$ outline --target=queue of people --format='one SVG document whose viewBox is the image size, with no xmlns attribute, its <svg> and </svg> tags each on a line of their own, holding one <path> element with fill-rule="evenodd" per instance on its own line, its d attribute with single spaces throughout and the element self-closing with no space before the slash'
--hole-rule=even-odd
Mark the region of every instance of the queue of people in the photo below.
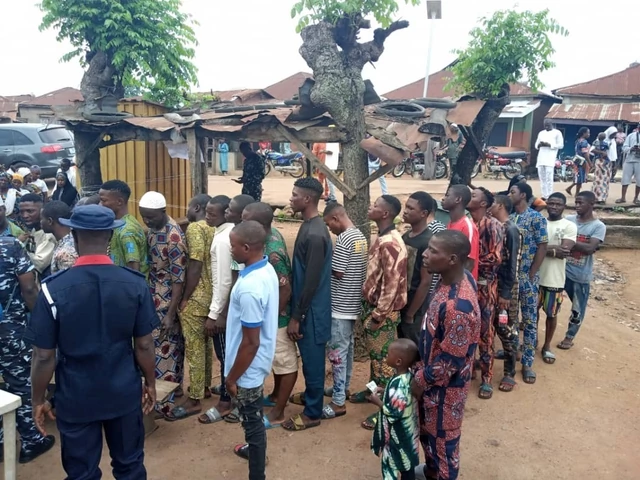
<svg viewBox="0 0 640 480">
<path fill-rule="evenodd" d="M 172 422 L 195 416 L 203 426 L 224 422 L 243 424 L 246 443 L 235 446 L 234 454 L 249 461 L 249 480 L 265 479 L 267 430 L 278 427 L 298 433 L 345 415 L 348 403 L 371 403 L 377 407 L 360 425 L 372 433 L 371 449 L 380 457 L 383 479 L 457 479 L 460 466 L 459 447 L 464 407 L 475 371 L 481 371 L 480 399 L 493 397 L 493 360 L 505 360 L 499 391 L 510 392 L 516 387 L 516 363 L 521 359 L 523 383 L 534 384 L 539 310 L 547 316 L 545 338 L 540 355 L 547 365 L 557 361 L 551 345 L 565 291 L 572 304 L 569 327 L 558 349 L 571 349 L 585 316 L 595 252 L 605 237 L 605 225 L 593 216 L 596 195 L 584 190 L 576 196 L 576 215 L 563 218 L 566 197 L 554 192 L 547 199 L 548 220 L 531 207 L 532 191 L 526 181 L 511 184 L 507 195 L 456 185 L 449 187 L 442 204 L 452 218 L 447 226 L 433 219 L 438 204 L 427 192 L 413 192 L 404 205 L 392 195 L 381 195 L 369 209 L 369 219 L 376 224 L 377 234 L 370 247 L 341 204 L 332 201 L 320 214 L 319 203 L 326 191 L 315 178 L 300 178 L 295 182 L 289 204 L 303 219 L 291 257 L 281 233 L 273 226 L 272 208 L 245 193 L 235 197 L 198 195 L 189 202 L 185 232 L 167 213 L 166 199 L 159 192 L 147 192 L 138 202 L 145 229 L 128 210 L 130 187 L 119 179 L 103 183 L 97 196 L 82 199 L 73 209 L 62 201 L 43 202 L 38 195 L 22 197 L 19 213 L 34 235 L 49 239 L 31 253 L 9 227 L 4 204 L 0 208 L 0 301 L 4 309 L 0 330 L 7 340 L 0 365 L 8 390 L 22 397 L 17 423 L 22 442 L 20 461 L 27 462 L 48 451 L 56 439 L 47 433 L 45 419 L 55 411 L 62 444 L 62 464 L 69 478 L 98 478 L 103 430 L 110 450 L 114 478 L 145 478 L 143 412 Z M 355 321 L 362 321 L 370 365 L 368 385 L 352 385 Z M 156 398 L 155 380 L 166 380 L 180 385 L 167 398 Z M 212 385 L 213 353 L 220 364 L 221 384 Z M 293 392 L 299 372 L 298 351 L 302 362 L 304 391 Z M 55 370 L 56 394 L 49 400 L 46 391 Z M 325 386 L 325 360 L 332 366 L 332 385 Z M 409 229 L 402 235 L 394 222 L 401 214 Z M 303 406 L 302 412 L 287 416 L 286 403 Z M 217 404 L 205 411 L 201 400 L 216 395 Z M 265 395 L 263 382 L 273 372 L 273 390 Z M 494 353 L 494 335 L 502 341 L 503 350 Z M 189 367 L 188 389 L 184 385 L 185 360 Z M 426 462 L 419 465 L 419 444 Z M 95 313 L 88 324 L 86 311 Z"/>
</svg>

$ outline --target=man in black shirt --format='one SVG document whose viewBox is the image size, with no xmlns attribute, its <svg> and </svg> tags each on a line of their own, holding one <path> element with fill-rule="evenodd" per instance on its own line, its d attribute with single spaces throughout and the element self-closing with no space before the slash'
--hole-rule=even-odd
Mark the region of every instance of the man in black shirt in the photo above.
<svg viewBox="0 0 640 480">
<path fill-rule="evenodd" d="M 315 178 L 301 178 L 295 182 L 290 202 L 292 209 L 301 213 L 304 221 L 300 229 L 295 243 L 292 266 L 292 311 L 287 332 L 290 338 L 298 344 L 302 360 L 305 389 L 304 393 L 296 393 L 290 399 L 291 403 L 305 406 L 304 411 L 283 423 L 282 427 L 290 431 L 299 431 L 319 425 L 322 417 L 325 369 L 325 347 L 331 336 L 331 267 L 332 241 L 323 219 L 318 212 L 318 203 L 323 193 L 323 185 Z"/>
<path fill-rule="evenodd" d="M 411 339 L 418 345 L 420 335 L 421 321 L 426 308 L 426 300 L 438 281 L 439 275 L 433 275 L 423 266 L 422 257 L 428 246 L 429 241 L 434 234 L 447 229 L 444 225 L 436 220 L 428 223 L 428 219 L 436 207 L 436 202 L 429 194 L 423 191 L 419 191 L 412 194 L 406 202 L 402 220 L 411 226 L 411 230 L 407 231 L 402 238 L 407 248 L 408 262 L 408 293 L 407 304 L 401 313 L 401 322 L 398 326 L 398 337 Z"/>
<path fill-rule="evenodd" d="M 262 157 L 253 151 L 249 142 L 242 142 L 239 148 L 245 159 L 243 167 L 243 177 L 233 180 L 243 185 L 242 190 L 242 194 L 251 196 L 257 202 L 261 202 L 262 188 L 262 182 L 264 178 L 265 165 Z"/>
<path fill-rule="evenodd" d="M 510 221 L 509 216 L 513 210 L 513 204 L 507 195 L 495 195 L 493 204 L 489 210 L 490 215 L 500 221 L 504 226 L 504 245 L 501 264 L 498 270 L 498 304 L 494 321 L 496 332 L 502 343 L 504 350 L 496 352 L 495 359 L 504 359 L 504 376 L 500 383 L 499 389 L 504 392 L 511 392 L 516 384 L 514 379 L 516 368 L 518 344 L 518 286 L 517 275 L 519 268 L 520 253 L 522 242 L 522 235 L 518 227 Z M 499 317 L 502 310 L 508 311 L 507 323 L 501 323 Z"/>
</svg>

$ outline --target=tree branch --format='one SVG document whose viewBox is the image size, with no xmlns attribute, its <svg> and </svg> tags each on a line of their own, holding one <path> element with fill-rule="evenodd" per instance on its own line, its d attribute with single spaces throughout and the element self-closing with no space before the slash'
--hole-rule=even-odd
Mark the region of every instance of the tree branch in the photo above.
<svg viewBox="0 0 640 480">
<path fill-rule="evenodd" d="M 368 62 L 377 62 L 384 51 L 384 44 L 386 40 L 392 33 L 409 27 L 409 22 L 405 20 L 394 21 L 388 28 L 379 28 L 374 31 L 374 40 L 361 44 L 349 54 L 350 60 L 358 63 L 363 68 Z"/>
</svg>

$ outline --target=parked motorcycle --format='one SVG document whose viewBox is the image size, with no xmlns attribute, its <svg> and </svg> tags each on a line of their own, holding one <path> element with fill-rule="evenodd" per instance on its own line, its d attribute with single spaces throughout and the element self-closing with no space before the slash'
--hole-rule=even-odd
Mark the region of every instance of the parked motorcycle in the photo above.
<svg viewBox="0 0 640 480">
<path fill-rule="evenodd" d="M 501 173 L 506 178 L 510 180 L 518 175 L 522 174 L 522 162 L 527 158 L 527 152 L 522 151 L 508 152 L 501 153 L 496 151 L 494 147 L 485 147 L 483 151 L 483 155 L 479 157 L 472 171 L 471 178 L 475 178 L 483 165 L 486 169 L 485 174 L 494 174 L 497 178 Z"/>
<path fill-rule="evenodd" d="M 559 159 L 556 160 L 554 170 L 554 181 L 559 181 L 566 182 L 571 181 L 575 174 L 574 171 L 574 164 L 573 157 L 566 157 L 561 160 Z"/>
<path fill-rule="evenodd" d="M 392 175 L 397 178 L 401 177 L 405 173 L 412 176 L 414 172 L 423 173 L 425 168 L 425 160 L 423 152 L 416 152 L 414 153 L 410 153 L 409 157 L 404 159 L 403 162 L 396 166 L 392 171 Z M 439 179 L 447 177 L 448 172 L 448 168 L 446 163 L 441 155 L 436 156 L 435 178 Z"/>
<path fill-rule="evenodd" d="M 267 150 L 265 150 L 260 152 L 265 164 L 265 177 L 270 173 L 272 169 L 284 175 L 289 175 L 294 178 L 299 178 L 303 176 L 305 170 L 304 163 L 304 156 L 301 152 L 296 152 L 289 154 L 282 154 L 278 152 Z"/>
</svg>

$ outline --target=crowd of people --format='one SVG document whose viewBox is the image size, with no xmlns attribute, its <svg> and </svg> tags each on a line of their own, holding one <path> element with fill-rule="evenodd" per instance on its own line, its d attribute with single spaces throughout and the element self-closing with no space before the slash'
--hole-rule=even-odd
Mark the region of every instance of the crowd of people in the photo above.
<svg viewBox="0 0 640 480">
<path fill-rule="evenodd" d="M 316 178 L 300 178 L 294 184 L 289 205 L 303 218 L 291 256 L 280 232 L 273 225 L 273 208 L 245 193 L 235 197 L 198 195 L 189 202 L 186 230 L 166 213 L 166 199 L 158 192 L 145 192 L 138 205 L 146 230 L 128 210 L 131 189 L 119 179 L 103 183 L 98 195 L 81 199 L 74 207 L 30 192 L 18 204 L 26 238 L 9 217 L 4 198 L 0 208 L 0 291 L 2 347 L 0 369 L 9 391 L 23 398 L 17 419 L 21 439 L 20 462 L 28 462 L 52 448 L 55 438 L 47 434 L 45 419 L 55 410 L 62 447 L 62 461 L 69 478 L 97 478 L 104 429 L 115 478 L 145 478 L 143 412 L 173 422 L 196 415 L 200 424 L 242 423 L 246 443 L 234 447 L 235 454 L 248 460 L 250 480 L 265 479 L 267 430 L 278 427 L 298 433 L 347 414 L 347 403 L 371 403 L 378 408 L 362 421 L 362 427 L 372 431 L 371 449 L 381 458 L 383 479 L 456 479 L 460 468 L 459 447 L 464 408 L 472 378 L 480 371 L 479 398 L 492 398 L 494 359 L 505 361 L 498 390 L 509 393 L 516 385 L 516 366 L 520 360 L 523 383 L 535 384 L 539 314 L 546 315 L 545 339 L 539 354 L 547 365 L 557 361 L 551 345 L 564 295 L 572 302 L 568 329 L 557 349 L 570 349 L 585 317 L 595 252 L 605 237 L 605 225 L 592 214 L 597 197 L 585 190 L 576 195 L 576 215 L 563 216 L 567 198 L 557 191 L 546 198 L 547 218 L 532 207 L 532 188 L 524 181 L 511 184 L 508 193 L 494 195 L 483 187 L 449 186 L 441 205 L 451 216 L 447 226 L 433 218 L 438 203 L 425 191 L 414 192 L 403 204 L 385 193 L 372 204 L 368 214 L 378 231 L 370 245 L 342 205 L 332 201 L 318 211 L 325 189 Z M 368 385 L 352 385 L 355 322 L 362 322 L 370 366 Z M 155 380 L 174 382 L 177 388 L 166 398 L 156 398 Z M 213 354 L 220 364 L 220 383 L 212 386 Z M 294 391 L 301 358 L 304 391 Z M 324 385 L 327 360 L 332 370 L 333 385 Z M 47 390 L 55 370 L 55 395 L 47 401 Z M 205 411 L 201 400 L 217 395 L 216 404 Z M 287 416 L 288 403 L 304 407 L 300 413 Z M 400 213 L 408 229 L 402 234 L 395 224 Z M 264 382 L 273 373 L 273 390 L 265 395 Z M 494 352 L 494 336 L 502 341 L 503 350 Z M 421 444 L 426 463 L 419 464 Z"/>
</svg>

